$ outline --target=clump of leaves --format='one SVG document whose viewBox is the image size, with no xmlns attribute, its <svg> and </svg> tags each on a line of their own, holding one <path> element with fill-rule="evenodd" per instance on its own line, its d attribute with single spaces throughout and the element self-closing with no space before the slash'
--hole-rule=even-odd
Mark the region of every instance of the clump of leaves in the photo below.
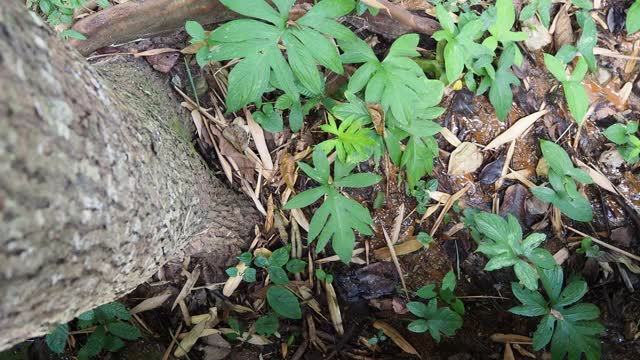
<svg viewBox="0 0 640 360">
<path fill-rule="evenodd" d="M 328 113 L 328 124 L 321 125 L 320 129 L 335 136 L 334 138 L 324 141 L 318 145 L 324 152 L 328 154 L 335 149 L 339 161 L 346 163 L 358 163 L 367 160 L 372 154 L 376 142 L 372 137 L 373 130 L 364 126 L 365 120 L 354 117 L 348 117 L 345 119 L 341 119 L 340 125 L 338 126 L 334 117 Z"/>
<path fill-rule="evenodd" d="M 638 130 L 638 122 L 630 122 L 627 124 L 615 124 L 608 127 L 604 132 L 605 137 L 617 145 L 618 145 L 617 149 L 627 163 L 634 164 L 640 159 L 640 139 L 635 135 Z"/>
<path fill-rule="evenodd" d="M 379 329 L 372 337 L 368 339 L 368 344 L 373 345 L 379 344 L 387 339 L 387 337 L 382 329 Z"/>
<path fill-rule="evenodd" d="M 506 220 L 498 215 L 483 212 L 475 214 L 473 221 L 481 240 L 477 250 L 490 258 L 483 270 L 492 271 L 512 266 L 517 277 L 528 289 L 534 290 L 538 288 L 538 274 L 531 264 L 544 268 L 551 268 L 557 265 L 552 255 L 546 250 L 539 247 L 546 240 L 546 235 L 541 233 L 532 233 L 524 239 L 521 227 L 518 221 L 514 216 L 509 214 Z"/>
<path fill-rule="evenodd" d="M 552 360 L 563 360 L 567 355 L 569 359 L 580 359 L 583 352 L 588 360 L 600 359 L 601 347 L 598 335 L 604 331 L 604 327 L 595 320 L 599 317 L 600 312 L 597 306 L 589 303 L 576 303 L 588 292 L 588 287 L 585 281 L 579 280 L 570 281 L 563 290 L 563 272 L 561 266 L 556 266 L 550 269 L 537 268 L 548 299 L 547 301 L 539 291 L 523 289 L 518 283 L 512 283 L 512 289 L 514 296 L 523 304 L 510 309 L 514 314 L 530 317 L 543 316 L 533 336 L 533 348 L 537 351 L 542 349 L 551 341 Z"/>
<path fill-rule="evenodd" d="M 544 53 L 544 61 L 547 68 L 562 85 L 569 109 L 575 121 L 581 126 L 589 105 L 589 97 L 584 87 L 581 82 L 587 71 L 587 63 L 583 57 L 579 58 L 571 76 L 567 75 L 564 65 L 562 60 L 552 55 Z"/>
<path fill-rule="evenodd" d="M 521 21 L 525 21 L 533 17 L 537 13 L 540 20 L 545 27 L 549 28 L 551 22 L 550 9 L 552 4 L 552 0 L 531 0 L 527 5 L 523 7 L 520 13 L 519 20 Z"/>
<path fill-rule="evenodd" d="M 597 258 L 602 257 L 605 253 L 604 251 L 600 250 L 598 245 L 594 245 L 591 238 L 584 238 L 581 242 L 580 248 L 577 248 L 576 251 L 577 253 L 582 254 L 589 258 Z"/>
<path fill-rule="evenodd" d="M 627 13 L 626 24 L 626 28 L 629 35 L 634 33 L 640 31 L 640 0 L 636 0 L 632 6 L 629 9 Z"/>
<path fill-rule="evenodd" d="M 99 354 L 103 350 L 111 352 L 115 352 L 121 349 L 125 345 L 124 340 L 137 340 L 141 335 L 139 329 L 127 322 L 130 318 L 130 314 L 123 304 L 116 302 L 112 302 L 88 311 L 78 316 L 76 324 L 79 329 L 87 329 L 95 326 L 95 330 L 89 334 L 85 344 L 81 346 L 77 354 L 79 360 L 88 359 Z M 55 353 L 62 353 L 66 345 L 69 332 L 69 324 L 62 324 L 57 327 L 50 333 L 46 336 L 45 340 L 49 348 Z"/>
<path fill-rule="evenodd" d="M 438 296 L 441 300 L 450 305 L 453 310 L 461 316 L 463 316 L 465 312 L 464 304 L 460 299 L 456 297 L 454 292 L 456 285 L 455 273 L 453 271 L 449 271 L 443 279 L 439 292 L 435 293 L 436 285 L 432 284 L 421 287 L 416 293 L 416 295 L 423 299 L 432 299 Z"/>
<path fill-rule="evenodd" d="M 413 189 L 407 188 L 408 195 L 416 197 L 417 204 L 416 211 L 421 215 L 425 213 L 427 208 L 428 203 L 431 201 L 431 192 L 437 191 L 438 183 L 437 179 L 432 179 L 428 181 L 419 180 Z"/>
<path fill-rule="evenodd" d="M 441 333 L 447 336 L 452 336 L 462 325 L 462 319 L 461 315 L 464 314 L 464 305 L 453 293 L 455 286 L 455 276 L 453 272 L 449 272 L 443 280 L 439 295 L 441 299 L 452 307 L 456 311 L 452 311 L 448 306 L 438 307 L 437 293 L 435 291 L 435 285 L 424 286 L 417 291 L 416 295 L 421 298 L 430 301 L 426 305 L 422 302 L 414 301 L 407 303 L 407 309 L 420 319 L 412 321 L 408 326 L 408 330 L 418 333 L 429 332 L 436 342 L 440 342 Z"/>
<path fill-rule="evenodd" d="M 223 61 L 241 58 L 229 74 L 229 81 L 226 105 L 228 112 L 236 111 L 251 103 L 261 104 L 261 98 L 264 93 L 277 89 L 283 91 L 291 106 L 289 125 L 294 132 L 300 129 L 303 115 L 300 94 L 306 94 L 310 97 L 325 94 L 325 85 L 323 77 L 316 66 L 321 65 L 338 74 L 343 74 L 343 68 L 339 53 L 333 42 L 325 36 L 342 40 L 347 40 L 357 38 L 349 29 L 333 20 L 352 11 L 355 6 L 354 0 L 324 0 L 319 2 L 303 16 L 298 19 L 289 18 L 289 13 L 295 0 L 274 0 L 275 9 L 264 0 L 247 1 L 243 0 L 220 0 L 226 7 L 235 12 L 254 19 L 241 19 L 228 22 L 219 27 L 206 36 L 204 31 L 197 23 L 189 22 L 186 27 L 195 42 L 206 42 L 197 54 L 198 62 L 202 65 L 209 61 Z M 282 43 L 286 49 L 286 60 L 279 46 Z"/>
<path fill-rule="evenodd" d="M 590 184 L 594 182 L 587 173 L 580 169 L 574 167 L 572 162 L 568 155 L 561 146 L 549 141 L 541 140 L 541 148 L 544 158 L 549 166 L 548 177 L 551 187 L 538 186 L 531 189 L 532 193 L 541 200 L 552 203 L 555 206 L 564 214 L 573 220 L 587 222 L 591 221 L 593 216 L 590 202 L 577 189 L 576 181 L 586 184 Z"/>
<path fill-rule="evenodd" d="M 585 60 L 588 65 L 588 68 L 594 73 L 597 69 L 597 62 L 593 50 L 597 42 L 597 28 L 595 22 L 591 16 L 589 11 L 593 9 L 593 2 L 588 0 L 576 0 L 571 3 L 580 9 L 575 12 L 577 24 L 582 28 L 582 33 L 580 38 L 576 44 L 577 49 Z"/>
<path fill-rule="evenodd" d="M 330 175 L 330 163 L 325 153 L 320 147 L 316 147 L 312 155 L 314 168 L 301 161 L 297 165 L 312 179 L 318 182 L 320 186 L 300 193 L 286 203 L 284 209 L 302 208 L 312 204 L 325 195 L 324 203 L 315 211 L 309 227 L 308 242 L 318 239 L 316 246 L 317 253 L 323 250 L 331 238 L 333 250 L 345 264 L 350 262 L 355 244 L 354 229 L 365 235 L 372 235 L 371 226 L 373 222 L 368 210 L 358 202 L 345 196 L 338 189 L 342 187 L 353 188 L 361 188 L 373 185 L 381 180 L 380 176 L 369 173 L 360 173 L 350 174 L 356 164 L 345 164 L 338 160 L 334 162 L 333 180 Z"/>
<path fill-rule="evenodd" d="M 29 8 L 37 8 L 44 14 L 48 23 L 52 26 L 63 24 L 73 24 L 73 16 L 74 10 L 86 4 L 87 0 L 27 0 L 26 5 Z M 108 0 L 98 0 L 97 3 L 101 8 L 105 8 L 111 5 Z M 75 38 L 79 33 L 72 31 L 62 32 Z"/>
</svg>

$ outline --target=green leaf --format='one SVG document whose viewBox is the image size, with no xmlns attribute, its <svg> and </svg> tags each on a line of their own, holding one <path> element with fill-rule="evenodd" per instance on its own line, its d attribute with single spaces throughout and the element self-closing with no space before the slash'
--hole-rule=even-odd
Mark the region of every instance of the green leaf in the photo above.
<svg viewBox="0 0 640 360">
<path fill-rule="evenodd" d="M 90 310 L 78 315 L 77 319 L 84 321 L 90 321 L 95 319 L 95 312 L 94 310 Z"/>
<path fill-rule="evenodd" d="M 507 243 L 509 229 L 507 221 L 505 219 L 498 215 L 487 213 L 478 213 L 474 218 L 479 231 L 484 235 L 494 241 L 499 242 Z"/>
<path fill-rule="evenodd" d="M 455 274 L 453 271 L 449 271 L 445 276 L 442 281 L 441 290 L 449 290 L 453 292 L 455 290 L 456 284 Z"/>
<path fill-rule="evenodd" d="M 310 51 L 296 38 L 286 32 L 282 39 L 287 49 L 289 63 L 294 74 L 301 84 L 310 91 L 314 95 L 321 95 L 324 91 L 324 82 L 322 77 L 317 68 L 316 64 Z"/>
<path fill-rule="evenodd" d="M 492 271 L 500 269 L 506 267 L 512 266 L 518 263 L 519 259 L 511 253 L 503 253 L 505 254 L 498 255 L 491 258 L 487 263 L 484 268 L 485 271 Z"/>
<path fill-rule="evenodd" d="M 445 67 L 447 79 L 450 84 L 459 78 L 464 68 L 464 57 L 463 50 L 455 41 L 446 43 L 444 51 L 445 63 Z"/>
<path fill-rule="evenodd" d="M 358 173 L 356 174 L 352 174 L 340 179 L 336 180 L 334 183 L 335 186 L 353 188 L 362 188 L 371 186 L 378 183 L 382 178 L 381 176 L 369 173 Z"/>
<path fill-rule="evenodd" d="M 307 265 L 307 262 L 299 259 L 290 259 L 286 265 L 286 267 L 287 271 L 291 273 L 300 273 L 304 271 Z"/>
<path fill-rule="evenodd" d="M 556 144 L 550 141 L 541 140 L 541 148 L 543 156 L 551 168 L 558 173 L 564 175 L 568 175 L 573 168 L 573 163 L 566 152 L 561 146 Z"/>
<path fill-rule="evenodd" d="M 255 324 L 256 331 L 259 335 L 268 336 L 272 335 L 278 332 L 279 324 L 277 315 L 273 313 L 270 313 L 265 315 L 258 318 Z"/>
<path fill-rule="evenodd" d="M 125 320 L 129 320 L 131 316 L 129 312 L 123 304 L 119 302 L 112 302 L 100 306 L 94 310 L 98 320 L 103 320 L 101 317 L 104 316 L 104 320 L 109 320 L 118 319 Z"/>
<path fill-rule="evenodd" d="M 270 104 L 264 104 L 261 111 L 257 111 L 252 114 L 253 119 L 265 130 L 274 133 L 283 131 L 283 121 L 280 111 L 273 111 L 273 106 Z"/>
<path fill-rule="evenodd" d="M 198 22 L 194 21 L 187 21 L 185 25 L 185 29 L 186 31 L 196 42 L 205 41 L 207 36 L 204 29 Z"/>
<path fill-rule="evenodd" d="M 328 154 L 335 148 L 339 160 L 348 163 L 358 163 L 367 159 L 371 156 L 372 150 L 376 144 L 375 140 L 371 138 L 371 129 L 362 126 L 362 121 L 351 118 L 342 121 L 338 127 L 333 116 L 329 115 L 328 118 L 329 124 L 324 124 L 319 127 L 324 131 L 332 134 L 337 137 L 323 142 L 318 145 L 324 152 Z"/>
<path fill-rule="evenodd" d="M 288 276 L 284 270 L 280 267 L 276 266 L 270 266 L 269 269 L 269 275 L 271 279 L 275 284 L 280 285 L 284 285 L 288 284 L 289 281 Z"/>
<path fill-rule="evenodd" d="M 557 266 L 551 269 L 539 269 L 538 273 L 543 286 L 549 298 L 553 304 L 557 302 L 562 288 L 563 282 L 563 272 L 561 266 Z"/>
<path fill-rule="evenodd" d="M 432 137 L 421 137 L 411 136 L 402 155 L 400 163 L 401 167 L 406 168 L 407 182 L 410 187 L 414 187 L 417 182 L 425 175 L 431 173 L 434 165 L 434 158 L 438 156 L 437 145 Z"/>
<path fill-rule="evenodd" d="M 435 297 L 437 295 L 435 291 L 435 286 L 436 285 L 432 284 L 430 285 L 424 286 L 419 289 L 416 293 L 417 296 L 424 299 L 431 299 Z"/>
<path fill-rule="evenodd" d="M 355 9 L 355 4 L 353 0 L 322 0 L 317 3 L 310 11 L 308 11 L 302 19 L 307 18 L 338 18 L 348 14 Z"/>
<path fill-rule="evenodd" d="M 530 290 L 523 287 L 519 283 L 512 282 L 511 285 L 512 291 L 514 295 L 521 303 L 525 305 L 544 308 L 546 309 L 547 304 L 543 296 L 536 290 Z"/>
<path fill-rule="evenodd" d="M 553 257 L 547 250 L 541 248 L 537 248 L 533 250 L 527 257 L 533 264 L 539 267 L 548 269 L 558 265 Z"/>
<path fill-rule="evenodd" d="M 578 301 L 585 295 L 588 290 L 587 282 L 578 280 L 570 283 L 561 291 L 559 300 L 553 305 L 557 307 L 562 307 L 570 305 Z"/>
<path fill-rule="evenodd" d="M 105 338 L 104 346 L 104 349 L 110 352 L 116 352 L 124 347 L 125 345 L 124 341 L 118 337 L 107 334 Z"/>
<path fill-rule="evenodd" d="M 597 43 L 597 28 L 593 19 L 587 14 L 585 17 L 584 23 L 582 25 L 583 29 L 581 37 L 578 41 L 576 45 L 578 51 L 582 54 L 582 58 L 587 62 L 589 69 L 594 73 L 597 69 L 597 62 L 595 57 L 593 53 L 593 50 Z"/>
<path fill-rule="evenodd" d="M 569 321 L 574 322 L 582 320 L 593 320 L 598 318 L 600 314 L 600 310 L 596 305 L 588 303 L 580 303 L 565 309 L 560 310 L 565 320 Z"/>
<path fill-rule="evenodd" d="M 226 7 L 235 12 L 245 16 L 261 19 L 272 23 L 275 25 L 284 25 L 284 18 L 274 9 L 263 0 L 219 0 Z"/>
<path fill-rule="evenodd" d="M 411 322 L 407 327 L 409 331 L 416 333 L 423 333 L 427 331 L 429 327 L 427 321 L 423 319 L 419 319 Z"/>
<path fill-rule="evenodd" d="M 252 268 L 248 268 L 246 269 L 245 269 L 242 275 L 242 280 L 248 283 L 252 283 L 256 281 L 256 269 Z"/>
<path fill-rule="evenodd" d="M 564 83 L 563 84 L 564 92 L 571 113 L 574 119 L 578 125 L 581 125 L 584 119 L 588 109 L 589 105 L 589 98 L 587 93 L 584 87 L 581 82 L 575 81 L 569 81 Z"/>
<path fill-rule="evenodd" d="M 242 262 L 248 266 L 251 264 L 253 257 L 252 253 L 250 252 L 244 252 L 237 256 L 237 259 Z"/>
<path fill-rule="evenodd" d="M 342 75 L 344 71 L 337 48 L 336 48 L 331 41 L 317 31 L 307 28 L 303 28 L 299 30 L 295 28 L 291 30 L 293 35 L 297 37 L 307 50 L 310 50 L 311 56 L 320 64 L 338 74 Z"/>
<path fill-rule="evenodd" d="M 424 303 L 418 302 L 409 302 L 406 304 L 407 310 L 409 310 L 414 315 L 419 317 L 426 318 L 430 316 L 430 312 L 428 308 Z"/>
<path fill-rule="evenodd" d="M 115 322 L 107 324 L 107 327 L 110 333 L 119 337 L 126 340 L 134 340 L 138 339 L 141 335 L 140 330 L 136 327 L 130 324 L 122 322 Z"/>
<path fill-rule="evenodd" d="M 567 81 L 567 74 L 565 70 L 563 62 L 559 58 L 549 54 L 545 53 L 544 56 L 544 61 L 545 65 L 549 71 L 553 74 L 555 78 L 561 82 Z M 566 49 L 564 46 L 561 50 Z"/>
<path fill-rule="evenodd" d="M 524 254 L 529 254 L 532 250 L 536 248 L 546 240 L 546 234 L 538 233 L 532 233 L 524 239 L 523 244 L 523 248 Z"/>
<path fill-rule="evenodd" d="M 102 351 L 105 342 L 106 334 L 104 327 L 100 326 L 101 327 L 97 327 L 95 331 L 89 335 L 86 343 L 78 352 L 78 359 L 83 360 L 88 359 L 98 354 Z"/>
<path fill-rule="evenodd" d="M 52 331 L 46 335 L 45 340 L 46 344 L 52 352 L 60 354 L 63 353 L 65 346 L 66 346 L 69 329 L 68 324 L 60 324 Z"/>
<path fill-rule="evenodd" d="M 65 40 L 73 39 L 82 40 L 87 40 L 87 37 L 81 33 L 75 30 L 71 29 L 66 29 L 60 33 L 61 38 Z"/>
<path fill-rule="evenodd" d="M 640 0 L 636 0 L 634 4 L 630 7 L 627 14 L 626 23 L 627 34 L 632 34 L 640 30 Z"/>
<path fill-rule="evenodd" d="M 295 196 L 287 202 L 283 208 L 285 210 L 301 208 L 305 207 L 315 202 L 321 197 L 327 193 L 328 189 L 327 187 L 317 187 L 303 192 Z"/>
<path fill-rule="evenodd" d="M 489 94 L 489 98 L 496 111 L 497 118 L 502 122 L 508 115 L 512 105 L 513 97 L 511 85 L 520 85 L 520 82 L 511 71 L 510 66 L 500 66 L 496 72 L 495 79 L 492 84 Z"/>
<path fill-rule="evenodd" d="M 436 6 L 436 16 L 440 24 L 444 30 L 448 31 L 454 35 L 457 31 L 457 27 L 456 27 L 453 19 L 446 8 L 442 4 L 438 3 Z"/>
<path fill-rule="evenodd" d="M 267 300 L 270 306 L 275 312 L 284 317 L 291 319 L 301 319 L 302 316 L 300 306 L 298 301 L 294 294 L 290 291 L 284 288 L 277 286 L 271 286 L 267 291 Z"/>
<path fill-rule="evenodd" d="M 515 263 L 514 268 L 515 273 L 517 277 L 522 283 L 525 287 L 531 290 L 536 290 L 538 287 L 538 276 L 535 269 L 524 261 L 520 260 Z"/>
<path fill-rule="evenodd" d="M 605 137 L 614 143 L 619 145 L 623 145 L 627 143 L 627 127 L 622 124 L 618 123 L 608 127 L 603 133 Z"/>
<path fill-rule="evenodd" d="M 282 267 L 289 261 L 289 252 L 290 250 L 288 246 L 287 246 L 276 249 L 269 258 L 269 262 L 271 266 Z"/>
<path fill-rule="evenodd" d="M 211 32 L 208 39 L 215 42 L 230 43 L 237 43 L 253 39 L 277 39 L 283 31 L 276 27 L 257 20 L 249 19 L 239 19 L 237 20 L 230 21 L 220 26 Z"/>
<path fill-rule="evenodd" d="M 564 44 L 558 51 L 555 56 L 555 58 L 559 60 L 563 63 L 565 64 L 570 62 L 574 59 L 576 55 L 578 50 L 574 46 L 569 44 Z M 562 77 L 562 79 L 566 79 L 566 72 Z M 545 54 L 545 64 L 546 62 L 546 55 L 548 54 Z M 563 71 L 564 73 L 564 68 Z"/>
<path fill-rule="evenodd" d="M 548 314 L 541 320 L 534 334 L 533 339 L 533 349 L 537 351 L 542 349 L 548 344 L 552 337 L 556 318 L 550 314 Z"/>
<path fill-rule="evenodd" d="M 554 203 L 558 200 L 558 197 L 555 191 L 547 187 L 541 186 L 537 186 L 532 188 L 531 187 L 531 192 L 539 199 L 543 201 Z"/>
<path fill-rule="evenodd" d="M 256 54 L 247 57 L 234 66 L 229 75 L 229 82 L 226 102 L 227 108 L 227 112 L 233 112 L 252 102 L 260 100 L 261 95 L 265 92 L 268 86 L 270 73 L 269 70 L 269 65 L 264 55 Z"/>
</svg>

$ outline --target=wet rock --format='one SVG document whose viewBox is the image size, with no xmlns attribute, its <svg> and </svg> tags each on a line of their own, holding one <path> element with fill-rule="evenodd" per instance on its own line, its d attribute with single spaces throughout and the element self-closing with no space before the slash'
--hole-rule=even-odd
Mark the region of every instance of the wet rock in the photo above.
<svg viewBox="0 0 640 360">
<path fill-rule="evenodd" d="M 494 183 L 500 178 L 505 159 L 506 158 L 502 157 L 485 166 L 480 173 L 478 178 L 478 182 L 484 185 L 489 185 Z"/>
<path fill-rule="evenodd" d="M 458 115 L 467 116 L 473 116 L 475 112 L 474 106 L 473 104 L 475 95 L 471 91 L 464 89 L 459 91 L 454 95 L 451 106 L 451 110 Z"/>
<path fill-rule="evenodd" d="M 635 236 L 635 230 L 630 226 L 626 226 L 624 227 L 620 227 L 612 230 L 611 232 L 610 239 L 613 244 L 618 247 L 629 247 Z"/>
<path fill-rule="evenodd" d="M 338 275 L 336 279 L 342 296 L 345 297 L 347 302 L 356 302 L 362 299 L 374 299 L 395 293 L 396 286 L 400 281 L 394 264 L 390 262 L 379 262 L 354 270 L 350 270 L 344 275 Z"/>
<path fill-rule="evenodd" d="M 515 216 L 519 220 L 521 224 L 524 224 L 525 214 L 526 216 L 525 207 L 525 202 L 528 195 L 528 189 L 524 186 L 520 184 L 515 184 L 510 186 L 506 189 L 505 193 L 500 210 L 500 215 L 505 216 L 508 214 Z"/>
</svg>

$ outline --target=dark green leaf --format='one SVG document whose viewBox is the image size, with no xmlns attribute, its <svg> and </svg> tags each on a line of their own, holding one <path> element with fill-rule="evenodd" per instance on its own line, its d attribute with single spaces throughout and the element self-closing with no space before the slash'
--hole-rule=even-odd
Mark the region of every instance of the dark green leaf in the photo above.
<svg viewBox="0 0 640 360">
<path fill-rule="evenodd" d="M 255 323 L 256 331 L 259 335 L 268 336 L 275 334 L 278 330 L 279 326 L 279 323 L 277 315 L 273 313 L 269 313 L 269 314 L 259 317 Z"/>
<path fill-rule="evenodd" d="M 78 355 L 78 360 L 85 360 L 90 358 L 98 354 L 102 351 L 105 342 L 106 334 L 104 327 L 100 326 L 94 332 L 90 334 L 85 345 L 79 350 Z"/>
<path fill-rule="evenodd" d="M 587 282 L 579 280 L 580 281 L 574 281 L 568 284 L 562 291 L 560 295 L 559 301 L 553 305 L 557 307 L 562 307 L 570 305 L 578 301 L 585 295 L 588 290 Z"/>
<path fill-rule="evenodd" d="M 550 341 L 553 334 L 554 325 L 556 320 L 557 319 L 550 314 L 548 314 L 541 320 L 534 334 L 533 339 L 533 349 L 537 351 L 545 347 Z"/>
<path fill-rule="evenodd" d="M 232 112 L 240 109 L 251 102 L 258 101 L 267 88 L 270 74 L 269 69 L 269 65 L 264 55 L 256 54 L 247 57 L 234 66 L 229 75 L 229 84 L 226 102 L 227 108 L 227 112 Z"/>
<path fill-rule="evenodd" d="M 431 299 L 435 297 L 437 295 L 435 291 L 435 285 L 431 284 L 431 285 L 424 286 L 419 289 L 416 293 L 417 296 L 422 298 L 425 299 Z"/>
<path fill-rule="evenodd" d="M 123 348 L 125 345 L 124 341 L 118 337 L 107 334 L 105 340 L 104 345 L 104 349 L 110 352 L 115 352 Z"/>
<path fill-rule="evenodd" d="M 307 265 L 307 262 L 299 259 L 290 259 L 286 265 L 286 267 L 287 271 L 291 273 L 300 273 L 304 271 Z"/>
<path fill-rule="evenodd" d="M 282 267 L 289 261 L 289 252 L 290 250 L 288 246 L 287 246 L 276 249 L 269 258 L 269 262 L 271 266 Z"/>
<path fill-rule="evenodd" d="M 126 340 L 134 340 L 138 339 L 141 335 L 140 330 L 136 327 L 130 324 L 122 322 L 116 322 L 106 325 L 110 333 L 119 337 Z"/>
<path fill-rule="evenodd" d="M 267 300 L 271 308 L 280 315 L 290 319 L 301 319 L 302 316 L 300 306 L 298 300 L 292 292 L 286 289 L 278 286 L 272 286 L 267 291 Z"/>
<path fill-rule="evenodd" d="M 252 283 L 256 281 L 256 269 L 252 268 L 247 268 L 243 273 L 243 281 L 244 281 L 248 283 Z"/>
<path fill-rule="evenodd" d="M 269 275 L 271 279 L 275 284 L 280 285 L 284 285 L 288 284 L 289 281 L 287 273 L 280 267 L 274 266 L 270 266 L 269 269 Z"/>
<path fill-rule="evenodd" d="M 284 210 L 302 208 L 308 206 L 316 201 L 325 194 L 327 193 L 327 187 L 317 187 L 303 192 L 297 195 L 288 201 L 283 208 Z"/>
<path fill-rule="evenodd" d="M 69 330 L 67 323 L 59 325 L 45 337 L 45 341 L 47 345 L 52 352 L 60 354 L 63 352 L 67 342 L 67 338 Z"/>
<path fill-rule="evenodd" d="M 537 248 L 533 250 L 527 257 L 532 263 L 539 267 L 548 269 L 558 265 L 553 257 L 547 250 L 541 248 Z"/>
<path fill-rule="evenodd" d="M 530 265 L 524 261 L 520 260 L 515 263 L 514 268 L 515 273 L 517 277 L 522 283 L 526 287 L 531 290 L 536 290 L 538 287 L 538 276 L 535 269 Z"/>
</svg>

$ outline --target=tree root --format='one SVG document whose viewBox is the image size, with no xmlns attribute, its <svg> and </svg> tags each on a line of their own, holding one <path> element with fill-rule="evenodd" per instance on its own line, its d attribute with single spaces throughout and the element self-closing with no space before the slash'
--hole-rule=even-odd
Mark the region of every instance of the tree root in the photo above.
<svg viewBox="0 0 640 360">
<path fill-rule="evenodd" d="M 217 0 L 134 0 L 108 8 L 78 21 L 72 28 L 86 36 L 88 40 L 71 40 L 70 43 L 82 54 L 86 56 L 98 49 L 113 44 L 123 43 L 139 38 L 177 30 L 183 27 L 186 20 L 194 20 L 204 24 L 221 23 L 238 17 L 239 15 L 227 9 Z M 382 10 L 376 18 L 387 16 L 402 24 L 401 33 L 413 31 L 429 35 L 441 28 L 435 20 L 415 15 L 401 7 L 385 0 L 378 0 L 389 10 Z M 366 28 L 373 32 L 387 34 L 384 26 L 376 30 L 375 22 Z M 308 2 L 311 0 L 300 0 L 297 2 Z"/>
</svg>

